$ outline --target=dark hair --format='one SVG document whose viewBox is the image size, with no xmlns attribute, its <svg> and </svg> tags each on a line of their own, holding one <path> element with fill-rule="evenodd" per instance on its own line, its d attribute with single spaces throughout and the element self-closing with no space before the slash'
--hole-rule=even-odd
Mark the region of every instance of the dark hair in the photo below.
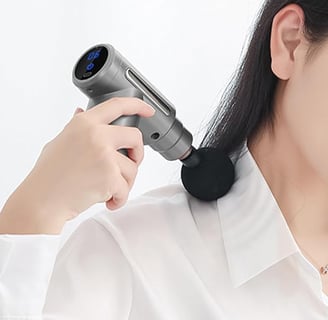
<svg viewBox="0 0 328 320">
<path fill-rule="evenodd" d="M 263 5 L 258 16 L 255 24 L 253 33 L 250 39 L 248 47 L 240 64 L 224 92 L 215 115 L 211 121 L 204 137 L 201 143 L 201 147 L 215 147 L 220 149 L 229 155 L 241 147 L 243 143 L 246 139 L 250 140 L 258 131 L 264 125 L 269 125 L 272 129 L 273 125 L 274 115 L 273 105 L 276 88 L 279 80 L 271 70 L 271 60 L 270 43 L 272 23 L 275 15 L 285 6 L 293 3 L 298 5 L 303 9 L 305 18 L 304 23 L 304 34 L 307 40 L 312 44 L 319 44 L 328 37 L 328 0 L 267 0 Z"/>
</svg>

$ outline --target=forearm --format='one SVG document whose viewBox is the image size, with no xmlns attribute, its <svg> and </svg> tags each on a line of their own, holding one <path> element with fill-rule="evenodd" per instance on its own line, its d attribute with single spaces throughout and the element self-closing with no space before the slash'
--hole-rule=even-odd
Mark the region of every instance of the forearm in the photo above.
<svg viewBox="0 0 328 320">
<path fill-rule="evenodd" d="M 38 182 L 27 177 L 18 187 L 8 199 L 1 211 L 0 216 L 0 234 L 60 234 L 64 225 L 67 220 L 67 213 L 61 208 L 57 208 L 57 203 L 50 203 L 45 201 L 46 195 L 46 190 L 41 191 L 37 184 Z"/>
<path fill-rule="evenodd" d="M 60 234 L 65 223 L 65 221 L 50 221 L 39 218 L 35 216 L 32 216 L 28 209 L 25 208 L 18 205 L 7 202 L 0 214 L 0 234 L 43 234 Z M 17 214 L 21 210 L 25 210 L 23 214 Z"/>
<path fill-rule="evenodd" d="M 50 201 L 49 191 L 38 177 L 30 175 L 23 181 L 7 200 L 0 214 L 0 311 L 0 319 L 40 319 L 50 277 L 58 250 L 61 238 L 60 234 L 65 223 L 66 219 L 63 212 L 57 203 Z"/>
</svg>

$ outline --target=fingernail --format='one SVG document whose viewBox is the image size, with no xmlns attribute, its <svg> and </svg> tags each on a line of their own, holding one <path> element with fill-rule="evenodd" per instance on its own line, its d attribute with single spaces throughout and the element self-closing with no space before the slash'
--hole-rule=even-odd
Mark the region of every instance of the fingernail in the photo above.
<svg viewBox="0 0 328 320">
<path fill-rule="evenodd" d="M 81 109 L 83 108 L 78 107 L 77 109 L 76 107 L 74 114 L 76 114 L 85 110 Z"/>
<path fill-rule="evenodd" d="M 156 110 L 150 105 L 148 105 L 153 112 L 154 114 Z"/>
</svg>

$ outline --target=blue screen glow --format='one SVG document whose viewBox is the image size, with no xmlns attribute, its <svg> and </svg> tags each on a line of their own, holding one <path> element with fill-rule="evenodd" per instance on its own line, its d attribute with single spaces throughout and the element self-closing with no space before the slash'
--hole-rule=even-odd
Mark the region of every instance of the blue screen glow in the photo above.
<svg viewBox="0 0 328 320">
<path fill-rule="evenodd" d="M 95 65 L 93 63 L 89 63 L 91 64 L 88 64 L 86 69 L 88 70 L 86 71 L 91 71 L 94 67 Z"/>
<path fill-rule="evenodd" d="M 99 50 L 90 52 L 87 59 L 89 61 L 96 59 L 100 56 L 100 53 L 101 49 Z"/>
</svg>

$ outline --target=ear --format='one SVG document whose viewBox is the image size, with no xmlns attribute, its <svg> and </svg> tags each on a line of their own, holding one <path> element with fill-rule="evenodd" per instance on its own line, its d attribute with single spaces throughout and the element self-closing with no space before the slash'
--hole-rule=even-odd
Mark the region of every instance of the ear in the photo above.
<svg viewBox="0 0 328 320">
<path fill-rule="evenodd" d="M 274 17 L 272 25 L 270 46 L 271 48 L 271 57 L 272 61 L 271 66 L 273 73 L 279 78 L 283 80 L 288 80 L 292 74 L 295 63 L 295 53 L 300 44 L 305 41 L 303 33 L 304 21 L 304 13 L 301 7 L 295 4 L 290 4 L 281 9 Z"/>
</svg>

